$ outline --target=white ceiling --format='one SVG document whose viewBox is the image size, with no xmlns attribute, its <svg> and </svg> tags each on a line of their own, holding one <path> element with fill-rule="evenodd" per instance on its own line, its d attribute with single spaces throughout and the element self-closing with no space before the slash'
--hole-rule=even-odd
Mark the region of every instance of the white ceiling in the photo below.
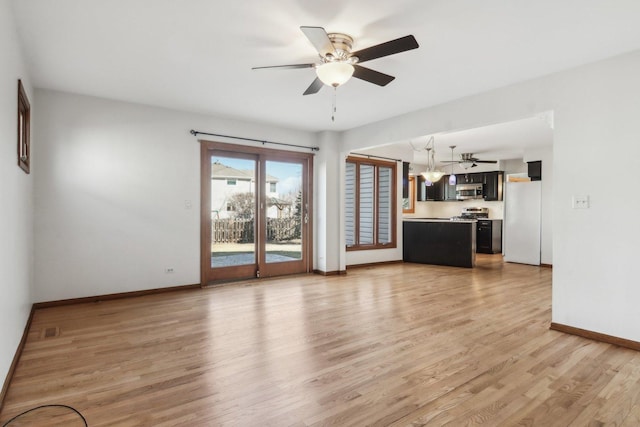
<svg viewBox="0 0 640 427">
<path fill-rule="evenodd" d="M 11 0 L 33 85 L 39 87 L 280 125 L 310 131 L 348 129 L 393 116 L 594 61 L 640 48 L 640 1 L 636 0 L 341 0 L 238 0 Z M 317 55 L 299 26 L 323 26 L 330 32 L 346 32 L 355 38 L 354 51 L 413 33 L 421 48 L 368 62 L 366 66 L 397 77 L 384 88 L 354 78 L 337 90 L 337 121 L 331 122 L 332 89 L 325 87 L 317 95 L 301 95 L 314 78 L 313 69 L 251 71 L 253 66 L 315 62 Z M 480 147 L 468 150 L 480 153 Z"/>
</svg>

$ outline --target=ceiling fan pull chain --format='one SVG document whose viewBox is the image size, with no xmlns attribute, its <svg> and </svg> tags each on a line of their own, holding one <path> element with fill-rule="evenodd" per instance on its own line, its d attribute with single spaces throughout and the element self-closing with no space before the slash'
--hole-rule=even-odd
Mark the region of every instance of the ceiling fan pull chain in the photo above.
<svg viewBox="0 0 640 427">
<path fill-rule="evenodd" d="M 335 114 L 337 110 L 337 100 L 336 102 L 337 94 L 337 86 L 334 86 L 333 100 L 332 109 L 332 122 L 335 122 Z"/>
</svg>

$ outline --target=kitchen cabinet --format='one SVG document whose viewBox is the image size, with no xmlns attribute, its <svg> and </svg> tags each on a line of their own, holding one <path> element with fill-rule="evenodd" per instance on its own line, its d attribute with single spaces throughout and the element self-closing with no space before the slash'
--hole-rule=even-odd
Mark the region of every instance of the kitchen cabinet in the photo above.
<svg viewBox="0 0 640 427">
<path fill-rule="evenodd" d="M 409 192 L 409 172 L 410 166 L 409 162 L 403 162 L 402 186 L 402 197 L 406 199 L 410 197 Z"/>
<path fill-rule="evenodd" d="M 476 254 L 476 221 L 455 221 L 432 219 L 417 219 L 407 219 L 403 220 L 403 261 L 407 262 L 453 266 L 471 268 L 475 266 Z"/>
<path fill-rule="evenodd" d="M 467 174 L 457 174 L 456 177 L 457 184 L 465 184 L 470 183 L 483 184 L 484 201 L 503 201 L 504 171 L 491 171 L 490 172 Z M 450 175 L 444 175 L 440 180 L 429 187 L 425 186 L 425 178 L 417 174 L 416 179 L 417 184 L 416 201 L 457 201 L 456 194 L 456 185 L 449 185 L 449 179 Z"/>
<path fill-rule="evenodd" d="M 444 196 L 443 200 L 449 201 L 453 201 L 457 200 L 456 197 L 456 185 L 449 185 L 449 179 L 450 175 L 446 175 L 441 178 L 442 184 L 444 188 Z M 457 182 L 460 183 L 459 179 L 463 176 L 461 175 L 456 175 Z"/>
<path fill-rule="evenodd" d="M 417 175 L 415 176 L 416 196 L 416 201 L 426 201 L 426 191 L 424 183 L 424 179 L 421 175 Z"/>
<path fill-rule="evenodd" d="M 440 201 L 444 201 L 444 188 L 442 178 L 439 182 L 434 183 L 430 186 L 426 187 L 427 196 L 427 200 Z"/>
<path fill-rule="evenodd" d="M 466 174 L 461 174 L 457 175 L 457 183 L 459 184 L 476 183 L 484 183 L 484 173 L 464 173 Z"/>
<path fill-rule="evenodd" d="M 479 253 L 483 253 L 494 254 L 502 252 L 502 220 L 478 219 L 477 223 L 476 240 L 476 251 Z"/>
<path fill-rule="evenodd" d="M 417 201 L 441 201 L 445 200 L 444 185 L 444 178 L 435 183 L 430 186 L 425 186 L 425 178 L 421 175 L 416 175 L 417 188 L 416 197 Z"/>
<path fill-rule="evenodd" d="M 528 175 L 531 179 L 531 181 L 540 181 L 541 179 L 541 174 L 542 170 L 541 161 L 534 161 L 532 162 L 527 162 L 528 164 Z"/>
<path fill-rule="evenodd" d="M 425 180 L 423 176 L 421 175 L 416 175 L 415 177 L 416 189 L 416 201 L 427 201 L 427 192 L 425 184 Z"/>
<path fill-rule="evenodd" d="M 503 197 L 504 171 L 494 171 L 492 172 L 485 172 L 483 175 L 483 184 L 484 200 L 489 201 L 502 201 Z"/>
</svg>

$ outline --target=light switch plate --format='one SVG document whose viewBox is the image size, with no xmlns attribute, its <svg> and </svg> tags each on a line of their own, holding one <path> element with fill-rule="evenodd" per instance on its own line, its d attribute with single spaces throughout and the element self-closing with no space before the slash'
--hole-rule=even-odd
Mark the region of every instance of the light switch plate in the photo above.
<svg viewBox="0 0 640 427">
<path fill-rule="evenodd" d="M 572 208 L 575 209 L 588 209 L 590 206 L 589 200 L 589 196 L 587 195 L 574 195 L 572 198 Z"/>
</svg>

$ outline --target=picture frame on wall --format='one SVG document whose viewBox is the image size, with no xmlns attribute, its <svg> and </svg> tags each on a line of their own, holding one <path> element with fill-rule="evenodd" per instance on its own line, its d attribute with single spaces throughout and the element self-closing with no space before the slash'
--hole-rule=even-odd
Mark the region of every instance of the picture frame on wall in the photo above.
<svg viewBox="0 0 640 427">
<path fill-rule="evenodd" d="M 30 174 L 30 104 L 23 86 L 21 80 L 18 80 L 18 110 L 17 133 L 17 145 L 18 165 L 25 173 Z"/>
</svg>

